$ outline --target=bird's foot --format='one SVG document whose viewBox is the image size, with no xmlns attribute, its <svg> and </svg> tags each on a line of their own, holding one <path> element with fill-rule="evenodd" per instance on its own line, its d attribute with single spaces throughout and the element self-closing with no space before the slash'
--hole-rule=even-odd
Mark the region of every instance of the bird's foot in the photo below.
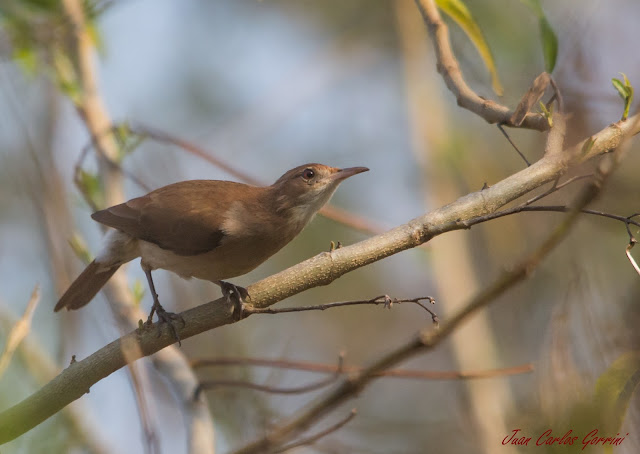
<svg viewBox="0 0 640 454">
<path fill-rule="evenodd" d="M 249 296 L 247 289 L 243 287 L 237 286 L 229 282 L 219 281 L 222 293 L 228 303 L 233 305 L 233 316 L 236 321 L 242 320 L 244 310 L 243 308 L 245 301 Z"/>
<path fill-rule="evenodd" d="M 181 321 L 183 328 L 186 324 L 184 318 L 179 314 L 167 311 L 158 303 L 154 303 L 153 307 L 147 320 L 144 326 L 151 326 L 153 323 L 153 313 L 157 315 L 158 322 L 157 326 L 158 334 L 158 338 L 161 334 L 161 325 L 165 323 L 168 325 L 171 332 L 181 347 L 181 340 L 176 327 L 174 323 L 177 321 Z"/>
</svg>

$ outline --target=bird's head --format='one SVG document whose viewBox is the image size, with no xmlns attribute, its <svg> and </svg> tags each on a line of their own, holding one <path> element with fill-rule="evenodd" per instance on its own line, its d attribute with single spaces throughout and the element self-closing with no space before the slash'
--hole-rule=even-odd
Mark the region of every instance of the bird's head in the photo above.
<svg viewBox="0 0 640 454">
<path fill-rule="evenodd" d="M 315 163 L 311 163 L 293 168 L 280 177 L 271 187 L 276 193 L 275 207 L 278 212 L 283 212 L 293 217 L 298 217 L 307 222 L 324 204 L 328 202 L 340 183 L 349 177 L 369 170 L 365 167 L 356 167 L 341 169 Z"/>
</svg>

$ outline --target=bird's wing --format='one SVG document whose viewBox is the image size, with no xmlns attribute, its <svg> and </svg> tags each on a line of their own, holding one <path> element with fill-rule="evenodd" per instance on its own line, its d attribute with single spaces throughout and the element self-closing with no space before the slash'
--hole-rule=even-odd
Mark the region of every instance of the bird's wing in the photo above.
<svg viewBox="0 0 640 454">
<path fill-rule="evenodd" d="M 257 188 L 237 183 L 202 180 L 195 180 L 177 183 L 160 188 L 146 195 L 95 213 L 91 216 L 96 221 L 124 232 L 135 238 L 153 243 L 176 254 L 186 256 L 201 254 L 216 249 L 226 234 L 220 229 L 225 215 L 233 201 L 237 199 L 239 192 L 251 191 Z"/>
</svg>

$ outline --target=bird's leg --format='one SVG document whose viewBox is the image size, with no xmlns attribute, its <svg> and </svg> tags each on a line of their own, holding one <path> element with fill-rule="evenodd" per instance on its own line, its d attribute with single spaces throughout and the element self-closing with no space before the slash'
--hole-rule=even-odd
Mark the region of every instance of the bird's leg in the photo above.
<svg viewBox="0 0 640 454">
<path fill-rule="evenodd" d="M 221 281 L 217 281 L 218 285 L 220 285 L 223 295 L 228 303 L 233 303 L 234 309 L 233 314 L 235 319 L 239 321 L 242 317 L 243 311 L 243 306 L 246 300 L 249 296 L 247 289 L 243 287 L 237 286 L 229 282 Z M 233 296 L 233 302 L 232 299 L 232 294 Z"/>
<path fill-rule="evenodd" d="M 158 297 L 153 281 L 150 268 L 142 264 L 143 271 L 144 271 L 150 288 L 153 300 L 153 304 L 148 318 L 145 325 L 149 326 L 153 324 L 153 315 L 156 314 L 159 322 L 158 327 L 158 335 L 160 335 L 160 323 L 167 323 L 171 330 L 179 345 L 181 345 L 181 341 L 173 322 L 176 320 L 180 320 L 184 326 L 186 324 L 183 318 L 179 315 L 165 310 L 160 303 Z"/>
</svg>

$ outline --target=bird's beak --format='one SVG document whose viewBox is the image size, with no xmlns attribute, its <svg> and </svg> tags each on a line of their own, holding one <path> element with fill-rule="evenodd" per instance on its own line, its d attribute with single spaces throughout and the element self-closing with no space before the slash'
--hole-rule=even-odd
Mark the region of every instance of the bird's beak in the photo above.
<svg viewBox="0 0 640 454">
<path fill-rule="evenodd" d="M 330 178 L 335 181 L 341 181 L 354 175 L 364 172 L 369 171 L 369 169 L 365 167 L 352 167 L 344 169 L 339 169 L 334 173 L 332 174 Z"/>
</svg>

